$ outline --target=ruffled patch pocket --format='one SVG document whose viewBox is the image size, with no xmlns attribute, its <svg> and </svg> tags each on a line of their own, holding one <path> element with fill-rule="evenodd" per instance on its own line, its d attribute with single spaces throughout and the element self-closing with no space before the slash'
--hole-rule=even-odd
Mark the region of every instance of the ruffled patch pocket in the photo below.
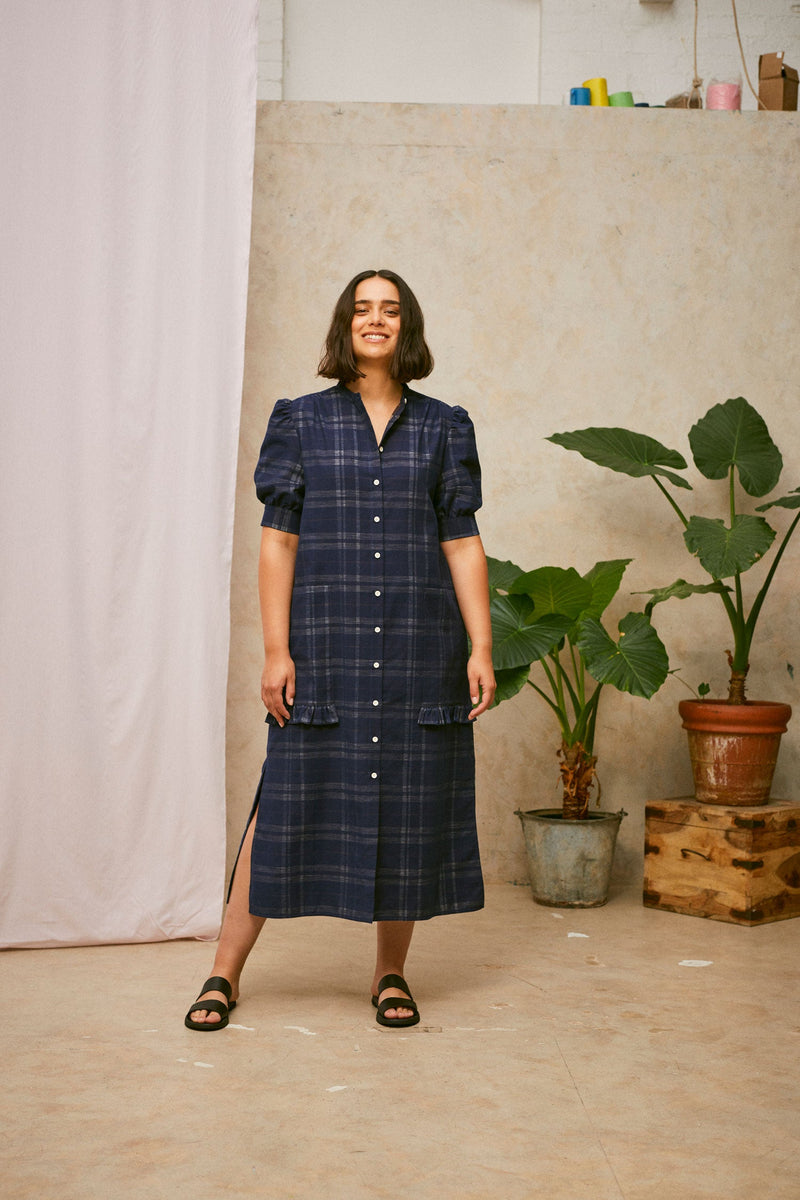
<svg viewBox="0 0 800 1200">
<path fill-rule="evenodd" d="M 295 704 L 290 710 L 290 720 L 285 724 L 291 724 L 307 726 L 336 726 L 340 722 L 335 706 L 331 705 L 309 704 Z M 273 715 L 268 713 L 265 722 L 272 727 L 279 727 L 277 719 Z"/>
<path fill-rule="evenodd" d="M 327 727 L 339 725 L 339 717 L 334 703 L 331 673 L 332 607 L 331 588 L 326 585 L 295 587 L 292 597 L 290 632 L 290 646 L 296 669 L 297 691 L 289 723 L 302 726 Z M 268 714 L 267 723 L 271 726 L 278 726 L 276 718 Z"/>
<path fill-rule="evenodd" d="M 418 716 L 418 724 L 422 726 L 443 726 L 453 724 L 473 724 L 469 719 L 471 705 L 427 705 L 420 708 Z"/>
</svg>

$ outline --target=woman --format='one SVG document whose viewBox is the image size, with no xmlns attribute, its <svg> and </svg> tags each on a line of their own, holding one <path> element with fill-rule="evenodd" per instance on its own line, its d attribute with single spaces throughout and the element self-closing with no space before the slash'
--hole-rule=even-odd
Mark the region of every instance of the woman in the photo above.
<svg viewBox="0 0 800 1200">
<path fill-rule="evenodd" d="M 264 510 L 259 576 L 265 655 L 261 692 L 270 728 L 266 761 L 235 869 L 212 975 L 186 1018 L 187 1027 L 208 1032 L 224 1028 L 238 996 L 240 972 L 266 918 L 327 914 L 377 924 L 377 952 L 371 995 L 380 1025 L 405 1027 L 419 1022 L 419 1012 L 402 974 L 416 919 L 482 908 L 483 892 L 474 813 L 473 721 L 491 705 L 494 695 L 486 561 L 473 514 L 480 504 L 480 476 L 473 431 L 467 413 L 409 389 L 408 380 L 427 377 L 433 366 L 418 302 L 405 282 L 391 271 L 365 271 L 349 282 L 336 305 L 318 373 L 338 384 L 320 393 L 276 403 L 254 476 Z"/>
</svg>

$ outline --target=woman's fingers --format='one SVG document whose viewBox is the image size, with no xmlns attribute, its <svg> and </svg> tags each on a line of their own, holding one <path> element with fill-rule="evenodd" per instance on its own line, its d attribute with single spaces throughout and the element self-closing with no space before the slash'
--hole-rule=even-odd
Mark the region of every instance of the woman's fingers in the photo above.
<svg viewBox="0 0 800 1200">
<path fill-rule="evenodd" d="M 293 663 L 290 659 L 287 663 L 281 665 L 281 669 L 274 669 L 271 664 L 267 664 L 262 675 L 261 690 L 261 698 L 267 710 L 278 722 L 281 727 L 290 719 L 290 707 L 294 703 L 295 685 L 295 672 Z"/>
<path fill-rule="evenodd" d="M 469 715 L 469 720 L 474 720 L 489 708 L 493 702 L 496 689 L 496 684 L 493 671 L 490 665 L 476 665 L 471 661 L 468 667 L 468 675 L 470 691 L 470 696 L 473 707 Z"/>
</svg>

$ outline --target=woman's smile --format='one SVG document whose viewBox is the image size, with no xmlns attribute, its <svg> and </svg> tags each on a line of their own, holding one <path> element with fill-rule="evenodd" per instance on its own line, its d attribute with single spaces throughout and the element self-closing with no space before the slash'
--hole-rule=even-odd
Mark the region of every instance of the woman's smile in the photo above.
<svg viewBox="0 0 800 1200">
<path fill-rule="evenodd" d="M 357 363 L 363 364 L 390 363 L 397 347 L 401 322 L 399 293 L 395 284 L 380 277 L 372 277 L 361 282 L 356 290 L 351 328 L 353 350 Z"/>
</svg>

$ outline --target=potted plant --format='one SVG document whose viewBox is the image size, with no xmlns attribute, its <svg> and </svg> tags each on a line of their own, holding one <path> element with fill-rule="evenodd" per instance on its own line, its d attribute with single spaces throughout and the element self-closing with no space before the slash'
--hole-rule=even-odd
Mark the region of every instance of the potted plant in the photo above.
<svg viewBox="0 0 800 1200">
<path fill-rule="evenodd" d="M 685 515 L 673 489 L 692 490 L 690 482 L 679 472 L 688 468 L 684 456 L 646 435 L 619 428 L 593 428 L 552 435 L 548 440 L 579 453 L 596 464 L 636 477 L 649 477 L 663 494 L 683 528 L 684 545 L 710 577 L 711 583 L 693 584 L 681 579 L 649 593 L 648 615 L 657 603 L 699 592 L 717 592 L 729 619 L 734 649 L 726 651 L 731 673 L 726 700 L 699 699 L 682 701 L 679 707 L 688 732 L 697 800 L 726 805 L 751 805 L 767 803 L 780 741 L 792 711 L 788 704 L 747 700 L 745 686 L 757 624 L 778 567 L 800 519 L 800 488 L 756 506 L 755 512 L 741 512 L 739 490 L 758 499 L 776 488 L 784 464 L 763 418 L 747 400 L 740 396 L 714 406 L 690 429 L 688 440 L 696 468 L 708 480 L 724 480 L 722 516 Z M 775 548 L 765 579 L 749 602 L 745 597 L 741 577 Z M 776 546 L 776 532 L 760 513 L 776 507 L 799 511 Z"/>
<path fill-rule="evenodd" d="M 575 568 L 543 567 L 526 573 L 512 563 L 489 558 L 490 596 L 497 689 L 495 705 L 510 699 L 528 685 L 542 698 L 554 714 L 561 731 L 560 770 L 563 793 L 562 807 L 516 812 L 523 824 L 534 899 L 548 905 L 585 907 L 606 903 L 616 837 L 624 812 L 589 811 L 590 794 L 596 782 L 595 732 L 601 693 L 606 685 L 649 699 L 665 681 L 669 668 L 666 651 L 645 613 L 631 611 L 619 622 L 616 642 L 600 621 L 617 592 L 630 559 L 599 562 L 583 577 Z"/>
</svg>

